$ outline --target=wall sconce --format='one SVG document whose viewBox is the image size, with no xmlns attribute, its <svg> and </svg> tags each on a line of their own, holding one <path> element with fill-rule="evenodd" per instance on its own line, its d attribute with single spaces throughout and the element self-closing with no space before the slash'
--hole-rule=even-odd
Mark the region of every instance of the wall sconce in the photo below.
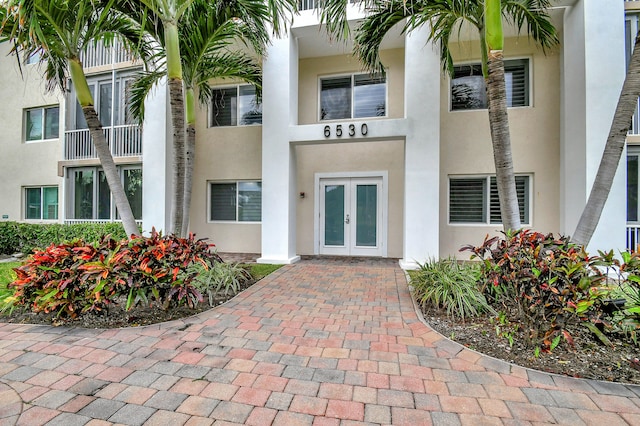
<svg viewBox="0 0 640 426">
<path fill-rule="evenodd" d="M 299 195 L 300 198 L 303 199 L 305 198 L 305 192 L 300 192 Z"/>
</svg>

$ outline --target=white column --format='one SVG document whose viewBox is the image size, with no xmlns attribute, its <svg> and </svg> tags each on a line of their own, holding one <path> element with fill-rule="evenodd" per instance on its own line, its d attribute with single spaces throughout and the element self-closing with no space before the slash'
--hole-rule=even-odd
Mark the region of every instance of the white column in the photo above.
<svg viewBox="0 0 640 426">
<path fill-rule="evenodd" d="M 562 120 L 560 156 L 561 178 L 560 204 L 561 232 L 568 235 L 573 233 L 590 192 L 602 155 L 624 78 L 625 70 L 624 27 L 624 5 L 622 1 L 600 1 L 580 0 L 565 10 L 562 66 Z M 610 194 L 598 226 L 588 247 L 589 252 L 596 253 L 597 249 L 623 249 L 625 245 L 626 205 L 626 163 L 623 158 L 621 162 Z"/>
<path fill-rule="evenodd" d="M 154 88 L 145 101 L 145 117 L 142 136 L 143 160 L 143 230 L 147 235 L 154 226 L 156 230 L 165 232 L 169 229 L 172 153 L 172 135 L 170 115 L 170 106 L 166 78 Z"/>
<path fill-rule="evenodd" d="M 263 67 L 263 109 L 262 142 L 262 256 L 257 261 L 261 263 L 292 263 L 300 259 L 296 254 L 296 207 L 295 160 L 294 149 L 289 140 L 289 126 L 297 124 L 298 92 L 298 49 L 295 37 L 290 30 L 289 34 L 280 39 L 274 39 L 264 58 Z"/>
<path fill-rule="evenodd" d="M 424 26 L 409 33 L 405 41 L 405 112 L 408 124 L 405 147 L 404 237 L 403 259 L 399 263 L 404 269 L 417 268 L 417 262 L 423 263 L 430 258 L 439 258 L 439 185 L 440 163 L 439 147 L 440 143 L 440 80 L 441 70 L 438 49 L 430 43 L 426 44 L 429 28 Z"/>
</svg>

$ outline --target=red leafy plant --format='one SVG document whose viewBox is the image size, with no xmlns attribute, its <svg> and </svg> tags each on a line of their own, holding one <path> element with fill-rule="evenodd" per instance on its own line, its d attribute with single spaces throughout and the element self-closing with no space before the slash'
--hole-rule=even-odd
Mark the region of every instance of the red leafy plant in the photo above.
<svg viewBox="0 0 640 426">
<path fill-rule="evenodd" d="M 571 346 L 572 339 L 566 328 L 566 324 L 587 321 L 594 323 L 600 322 L 602 292 L 600 288 L 605 278 L 596 266 L 601 263 L 599 257 L 589 257 L 582 247 L 572 244 L 567 237 L 541 233 L 528 230 L 521 230 L 504 234 L 504 238 L 487 236 L 482 245 L 476 247 L 471 245 L 463 247 L 460 251 L 472 251 L 472 258 L 479 258 L 482 262 L 482 289 L 488 300 L 507 309 L 513 306 L 517 307 L 517 320 L 529 329 L 530 343 L 548 350 L 551 348 L 554 338 L 561 334 Z"/>
<path fill-rule="evenodd" d="M 126 300 L 126 307 L 130 308 L 140 302 L 161 304 L 165 309 L 174 304 L 185 303 L 191 307 L 204 299 L 193 283 L 197 269 L 189 267 L 200 263 L 205 269 L 222 260 L 212 249 L 214 245 L 202 240 L 196 240 L 193 234 L 186 238 L 180 238 L 172 235 L 164 236 L 154 230 L 149 237 L 135 236 L 131 239 L 117 241 L 108 236 L 103 237 L 96 245 L 86 244 L 80 240 L 57 245 L 53 244 L 43 250 L 36 250 L 21 267 L 15 268 L 17 279 L 8 286 L 15 289 L 15 304 L 25 306 L 35 312 L 55 312 L 60 316 L 74 318 L 86 312 L 101 311 L 111 304 Z"/>
</svg>

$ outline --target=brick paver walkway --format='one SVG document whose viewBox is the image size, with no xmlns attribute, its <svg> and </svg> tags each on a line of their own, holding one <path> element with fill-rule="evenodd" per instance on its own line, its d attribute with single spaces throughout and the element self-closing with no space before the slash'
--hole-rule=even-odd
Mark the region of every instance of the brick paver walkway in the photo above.
<svg viewBox="0 0 640 426">
<path fill-rule="evenodd" d="M 422 323 L 415 313 L 402 271 L 389 262 L 344 264 L 332 262 L 307 261 L 283 267 L 229 303 L 190 319 L 156 326 L 117 330 L 89 330 L 58 327 L 0 324 L 0 425 L 73 425 L 96 424 L 202 425 L 215 424 L 340 425 L 375 424 L 496 425 L 557 423 L 599 425 L 640 424 L 640 387 L 573 379 L 531 371 L 479 355 L 445 339 Z"/>
</svg>

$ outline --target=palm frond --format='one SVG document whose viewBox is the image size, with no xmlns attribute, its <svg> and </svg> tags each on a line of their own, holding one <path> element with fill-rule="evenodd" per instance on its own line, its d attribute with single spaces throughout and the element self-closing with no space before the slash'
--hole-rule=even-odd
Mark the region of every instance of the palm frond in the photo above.
<svg viewBox="0 0 640 426">
<path fill-rule="evenodd" d="M 198 98 L 201 105 L 205 106 L 209 104 L 211 99 L 211 91 L 209 81 L 214 78 L 219 78 L 240 79 L 255 86 L 258 97 L 262 87 L 262 69 L 251 57 L 241 52 L 233 51 L 228 52 L 223 52 L 213 57 L 208 58 L 207 61 L 203 62 L 194 86 L 198 88 Z"/>
<path fill-rule="evenodd" d="M 133 84 L 130 86 L 128 96 L 130 110 L 133 118 L 141 125 L 144 120 L 145 110 L 145 100 L 154 87 L 156 87 L 161 79 L 166 76 L 166 72 L 157 70 L 153 71 L 141 71 L 136 74 Z"/>
<path fill-rule="evenodd" d="M 532 39 L 542 48 L 544 53 L 548 49 L 559 44 L 559 40 L 558 35 L 549 15 L 548 10 L 552 5 L 549 0 L 502 0 L 503 16 L 510 22 L 515 25 L 520 33 L 525 26 L 527 32 Z"/>
</svg>

